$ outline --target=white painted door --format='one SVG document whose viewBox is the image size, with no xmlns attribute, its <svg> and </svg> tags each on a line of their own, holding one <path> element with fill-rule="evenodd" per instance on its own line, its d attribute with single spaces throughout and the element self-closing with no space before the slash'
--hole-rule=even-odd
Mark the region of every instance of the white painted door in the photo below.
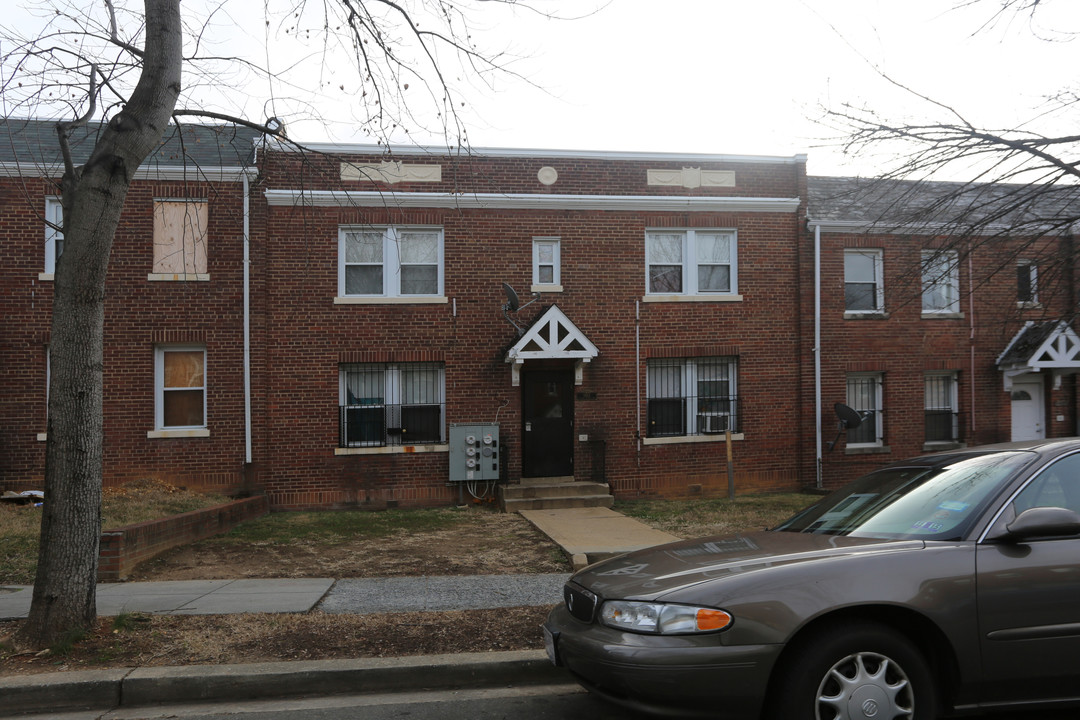
<svg viewBox="0 0 1080 720">
<path fill-rule="evenodd" d="M 1013 382 L 1011 398 L 1012 441 L 1041 439 L 1045 438 L 1043 387 L 1041 382 Z"/>
</svg>

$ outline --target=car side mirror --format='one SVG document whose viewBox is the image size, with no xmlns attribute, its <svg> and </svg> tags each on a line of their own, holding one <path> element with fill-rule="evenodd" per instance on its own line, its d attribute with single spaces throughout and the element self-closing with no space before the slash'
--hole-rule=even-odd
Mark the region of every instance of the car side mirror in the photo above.
<svg viewBox="0 0 1080 720">
<path fill-rule="evenodd" d="M 1080 514 L 1068 509 L 1059 507 L 1038 507 L 1025 510 L 1005 525 L 1003 532 L 995 533 L 993 540 L 1017 541 L 1035 537 L 1060 537 L 1080 534 Z"/>
</svg>

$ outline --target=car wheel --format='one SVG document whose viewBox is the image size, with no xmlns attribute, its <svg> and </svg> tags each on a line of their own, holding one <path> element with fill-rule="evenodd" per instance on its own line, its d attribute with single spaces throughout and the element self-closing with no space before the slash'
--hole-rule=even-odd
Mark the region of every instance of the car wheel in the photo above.
<svg viewBox="0 0 1080 720">
<path fill-rule="evenodd" d="M 792 646 L 777 682 L 771 686 L 772 711 L 768 716 L 778 720 L 932 720 L 936 714 L 935 688 L 926 660 L 912 643 L 886 626 L 866 621 L 832 626 L 826 631 L 817 632 Z"/>
</svg>

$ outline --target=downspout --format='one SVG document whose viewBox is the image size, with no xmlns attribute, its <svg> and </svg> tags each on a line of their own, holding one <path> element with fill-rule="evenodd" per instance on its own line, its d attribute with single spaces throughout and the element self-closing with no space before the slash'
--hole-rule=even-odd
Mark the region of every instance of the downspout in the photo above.
<svg viewBox="0 0 1080 720">
<path fill-rule="evenodd" d="M 975 391 L 976 379 L 976 332 L 974 306 L 974 278 L 972 252 L 968 252 L 968 257 L 970 292 L 969 290 L 969 330 L 970 364 L 969 388 L 970 392 L 970 417 L 969 424 L 972 438 L 974 438 L 976 429 L 976 395 Z"/>
<path fill-rule="evenodd" d="M 640 324 L 641 320 L 640 311 L 640 301 L 635 300 L 635 357 L 636 363 L 635 367 L 636 389 L 636 409 L 637 413 L 636 426 L 637 464 L 640 468 L 640 459 L 642 443 L 641 438 L 641 393 L 640 372 L 641 368 L 640 351 Z"/>
<path fill-rule="evenodd" d="M 815 409 L 816 475 L 816 489 L 821 490 L 823 485 L 822 472 L 822 397 L 821 374 L 821 227 L 819 223 L 814 225 L 814 345 L 813 349 L 814 359 Z"/>
<path fill-rule="evenodd" d="M 250 259 L 249 250 L 250 210 L 249 193 L 250 189 L 248 175 L 245 169 L 242 175 L 243 189 L 243 359 L 244 405 L 245 459 L 245 467 L 251 466 L 252 458 L 252 418 L 251 411 L 250 340 L 250 275 L 249 271 Z"/>
</svg>

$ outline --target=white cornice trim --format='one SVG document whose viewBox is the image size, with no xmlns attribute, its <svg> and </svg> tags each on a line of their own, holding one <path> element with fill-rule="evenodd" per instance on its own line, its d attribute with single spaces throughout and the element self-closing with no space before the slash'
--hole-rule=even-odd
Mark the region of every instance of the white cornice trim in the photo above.
<svg viewBox="0 0 1080 720">
<path fill-rule="evenodd" d="M 266 190 L 265 195 L 269 206 L 361 207 L 471 209 L 555 209 L 578 210 L 646 211 L 739 212 L 760 212 L 793 213 L 800 207 L 800 198 L 645 196 L 633 196 L 533 194 L 467 194 L 420 192 L 408 192 L 342 191 Z"/>
<path fill-rule="evenodd" d="M 187 166 L 142 166 L 135 172 L 135 179 L 140 180 L 207 182 L 240 182 L 245 175 L 250 179 L 257 177 L 257 169 L 253 167 L 244 168 L 233 166 L 203 166 L 193 163 Z M 63 174 L 63 168 L 60 164 L 42 165 L 31 163 L 13 163 L 5 162 L 0 164 L 0 177 L 43 177 L 60 178 Z"/>
<path fill-rule="evenodd" d="M 822 233 L 897 235 L 923 235 L 956 234 L 960 226 L 956 223 L 934 222 L 916 222 L 889 224 L 890 223 L 855 220 L 851 221 L 827 220 L 819 221 L 808 218 L 807 223 L 809 229 L 820 228 Z M 1015 230 L 1017 226 L 999 223 L 977 225 L 978 234 L 992 234 Z"/>
<path fill-rule="evenodd" d="M 806 164 L 807 154 L 798 154 L 791 156 L 764 156 L 729 154 L 621 151 L 521 148 L 476 147 L 465 150 L 436 146 L 387 146 L 374 144 L 334 143 L 300 143 L 300 147 L 270 139 L 269 144 L 274 151 L 302 153 L 309 152 L 341 156 L 357 155 L 389 157 L 411 155 L 454 159 L 492 157 L 502 158 L 559 159 L 584 159 L 660 161 L 715 162 L 792 165 Z"/>
</svg>

